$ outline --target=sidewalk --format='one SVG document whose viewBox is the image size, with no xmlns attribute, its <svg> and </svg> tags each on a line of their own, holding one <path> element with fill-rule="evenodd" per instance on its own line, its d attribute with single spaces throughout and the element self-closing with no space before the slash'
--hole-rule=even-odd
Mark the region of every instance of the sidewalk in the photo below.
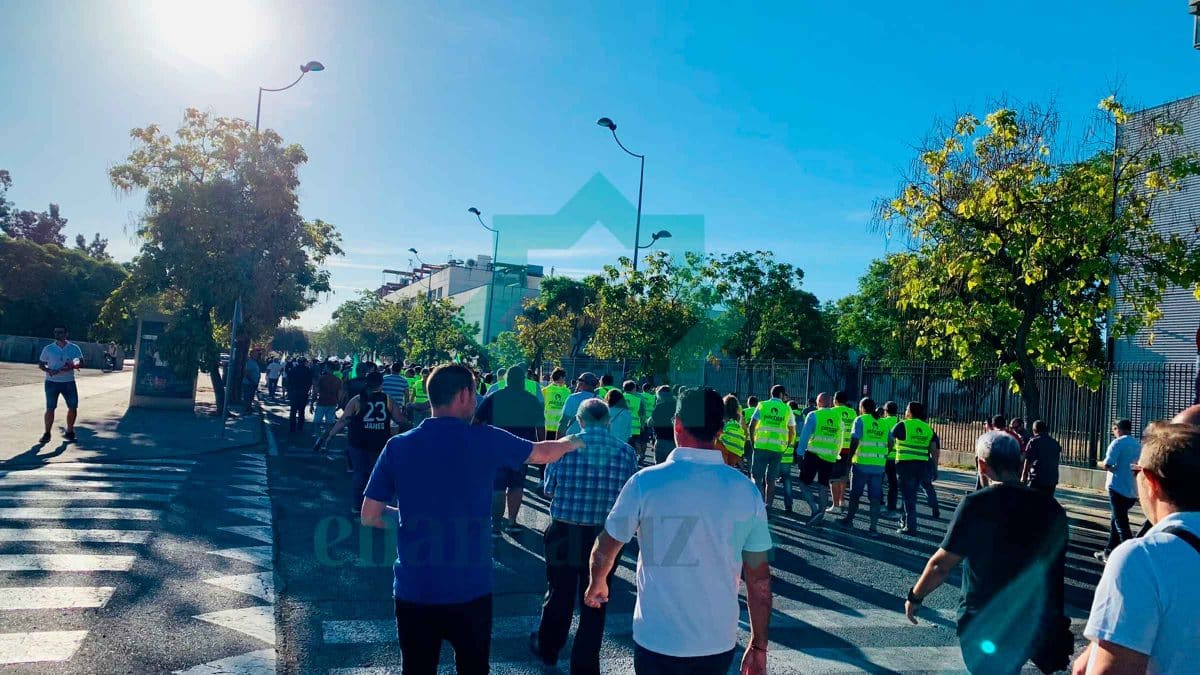
<svg viewBox="0 0 1200 675">
<path fill-rule="evenodd" d="M 215 410 L 214 397 L 208 377 L 201 374 L 195 409 L 191 412 L 127 408 L 133 372 L 127 371 L 107 374 L 90 374 L 77 378 L 80 400 L 76 444 L 62 440 L 66 411 L 60 400 L 50 442 L 44 445 L 36 443 L 43 430 L 44 394 L 42 381 L 0 387 L 0 468 L 33 466 L 56 461 L 106 460 L 177 457 L 217 450 L 257 444 L 263 441 L 262 425 L 258 414 L 231 418 L 223 437 L 219 419 L 212 414 Z M 0 369 L 34 368 L 23 364 L 0 364 Z M 13 376 L 9 382 L 22 380 Z"/>
</svg>

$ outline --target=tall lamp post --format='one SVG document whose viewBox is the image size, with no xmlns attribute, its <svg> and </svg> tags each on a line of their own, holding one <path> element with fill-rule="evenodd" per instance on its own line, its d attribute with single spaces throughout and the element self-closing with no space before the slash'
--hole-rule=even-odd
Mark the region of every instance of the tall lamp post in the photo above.
<svg viewBox="0 0 1200 675">
<path fill-rule="evenodd" d="M 637 253 L 639 248 L 641 211 L 644 182 L 644 172 L 645 156 L 631 151 L 622 144 L 616 133 L 617 125 L 609 118 L 603 117 L 596 121 L 598 125 L 609 129 L 614 139 L 620 148 L 628 154 L 640 160 L 639 185 L 635 231 L 633 263 L 633 271 L 636 272 L 638 267 L 638 257 Z"/>
<path fill-rule="evenodd" d="M 231 323 L 231 351 L 230 362 L 226 369 L 226 382 L 222 413 L 222 435 L 224 431 L 224 422 L 226 418 L 234 379 L 231 375 L 240 375 L 244 368 L 244 359 L 237 348 L 237 339 L 243 304 L 242 296 L 240 292 L 235 304 L 233 319 Z M 308 72 L 319 72 L 325 69 L 321 62 L 313 60 L 300 66 L 300 75 L 293 82 L 282 88 L 270 88 L 258 87 L 255 127 L 256 137 L 260 129 L 262 96 L 264 92 L 278 92 L 293 88 Z"/>
<path fill-rule="evenodd" d="M 430 301 L 432 301 L 432 272 L 426 272 L 427 284 L 427 296 Z M 421 263 L 422 267 L 426 267 L 427 265 L 419 255 L 418 251 L 414 247 L 407 250 L 412 253 L 417 259 Z"/>
<path fill-rule="evenodd" d="M 635 256 L 638 248 L 647 250 L 656 244 L 658 240 L 662 239 L 671 238 L 672 234 L 666 230 L 661 230 L 651 235 L 651 242 L 645 245 L 637 246 L 638 242 L 635 241 Z"/>
<path fill-rule="evenodd" d="M 492 233 L 494 242 L 493 248 L 492 267 L 489 285 L 488 299 L 481 344 L 486 345 L 490 337 L 492 316 L 494 304 L 495 281 L 498 268 L 497 263 L 499 230 L 486 225 L 482 219 L 480 209 L 471 206 L 468 211 L 475 216 L 482 227 Z"/>
</svg>

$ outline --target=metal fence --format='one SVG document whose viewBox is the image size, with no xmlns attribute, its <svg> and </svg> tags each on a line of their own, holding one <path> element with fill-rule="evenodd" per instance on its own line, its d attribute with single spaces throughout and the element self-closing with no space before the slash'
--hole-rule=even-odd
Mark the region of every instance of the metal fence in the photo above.
<svg viewBox="0 0 1200 675">
<path fill-rule="evenodd" d="M 807 401 L 821 392 L 847 391 L 853 400 L 868 394 L 877 402 L 896 401 L 902 410 L 907 401 L 925 401 L 930 420 L 942 441 L 943 449 L 968 453 L 984 427 L 984 421 L 995 415 L 1026 418 L 1028 425 L 1033 422 L 1020 397 L 993 369 L 973 378 L 959 380 L 952 377 L 954 363 L 929 361 L 884 363 L 862 360 L 855 362 L 820 360 L 786 361 L 753 361 L 729 359 L 713 359 L 673 365 L 665 381 L 673 385 L 710 386 L 722 393 L 732 393 L 744 401 L 749 396 L 766 397 L 772 385 L 783 384 L 791 397 Z M 1097 390 L 1079 386 L 1059 370 L 1039 371 L 1032 378 L 1041 392 L 1041 416 L 1063 448 L 1062 463 L 1077 466 L 1094 466 L 1109 441 L 1111 425 L 1118 419 L 1130 418 L 1136 433 L 1152 421 L 1169 418 L 1192 403 L 1196 392 L 1196 368 L 1190 363 L 1149 363 L 1107 364 Z M 568 358 L 559 363 L 573 378 L 579 373 L 612 374 L 618 383 L 638 373 L 639 361 Z"/>
</svg>

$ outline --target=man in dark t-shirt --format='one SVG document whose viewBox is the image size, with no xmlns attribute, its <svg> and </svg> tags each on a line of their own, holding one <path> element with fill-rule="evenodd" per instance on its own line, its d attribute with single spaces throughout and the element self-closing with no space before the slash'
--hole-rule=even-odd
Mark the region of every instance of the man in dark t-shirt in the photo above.
<svg viewBox="0 0 1200 675">
<path fill-rule="evenodd" d="M 1043 420 L 1036 420 L 1032 426 L 1033 436 L 1027 444 L 1021 482 L 1032 488 L 1053 496 L 1059 479 L 1059 465 L 1062 448 L 1058 441 L 1049 435 L 1048 425 Z"/>
<path fill-rule="evenodd" d="M 475 413 L 473 423 L 491 425 L 507 431 L 520 438 L 534 442 L 545 439 L 543 405 L 525 389 L 525 367 L 517 365 L 507 369 L 505 386 L 486 396 Z M 524 492 L 525 466 L 519 468 L 502 467 L 498 470 L 494 486 L 493 505 L 493 535 L 498 535 L 506 504 L 509 517 L 509 532 L 514 533 L 520 530 L 517 520 Z"/>
<path fill-rule="evenodd" d="M 957 630 L 965 663 L 971 673 L 1016 673 L 1030 658 L 1045 672 L 1066 668 L 1074 646 L 1064 612 L 1064 576 L 1068 531 L 1065 511 L 1050 495 L 1020 485 L 1021 452 L 1017 442 L 1004 432 L 991 432 L 981 437 L 975 446 L 978 469 L 990 479 L 991 486 L 967 495 L 959 505 L 939 550 L 930 558 L 920 579 L 909 592 L 905 612 L 912 623 L 924 598 L 942 584 L 957 565 L 962 562 L 962 597 Z"/>
</svg>

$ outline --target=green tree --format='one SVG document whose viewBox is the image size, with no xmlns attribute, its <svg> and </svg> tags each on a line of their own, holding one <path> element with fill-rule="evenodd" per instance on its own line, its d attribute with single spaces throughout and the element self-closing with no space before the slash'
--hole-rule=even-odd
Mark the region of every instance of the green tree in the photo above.
<svg viewBox="0 0 1200 675">
<path fill-rule="evenodd" d="M 126 160 L 109 169 L 110 183 L 123 192 L 146 189 L 146 208 L 136 233 L 142 244 L 132 266 L 132 274 L 108 301 L 107 314 L 119 315 L 146 297 L 173 315 L 163 340 L 163 349 L 181 371 L 193 371 L 197 365 L 208 370 L 221 403 L 223 387 L 216 365 L 220 349 L 216 335 L 227 328 L 237 297 L 243 297 L 243 318 L 233 374 L 236 379 L 252 338 L 268 335 L 284 318 L 294 318 L 329 289 L 329 274 L 320 266 L 328 256 L 340 254 L 340 237 L 332 226 L 320 220 L 306 221 L 298 215 L 298 167 L 308 159 L 300 145 L 285 145 L 281 137 L 270 129 L 259 134 L 244 120 L 216 117 L 190 108 L 174 137 L 162 132 L 156 124 L 130 131 L 136 147 Z"/>
<path fill-rule="evenodd" d="M 311 346 L 307 333 L 297 326 L 280 326 L 275 329 L 269 347 L 276 352 L 295 354 L 308 354 Z"/>
<path fill-rule="evenodd" d="M 7 222 L 13 207 L 13 203 L 7 200 L 7 191 L 11 188 L 12 182 L 11 174 L 8 170 L 0 169 L 0 231 L 3 231 L 3 225 Z"/>
<path fill-rule="evenodd" d="M 492 369 L 499 367 L 508 367 L 525 362 L 527 358 L 525 350 L 514 331 L 503 331 L 495 336 L 492 342 L 485 347 Z"/>
<path fill-rule="evenodd" d="M 915 335 L 907 328 L 916 315 L 910 310 L 902 310 L 898 307 L 900 278 L 899 271 L 909 256 L 902 253 L 871 261 L 865 273 L 859 278 L 857 292 L 841 299 L 825 311 L 827 325 L 834 327 L 837 349 L 843 352 L 851 350 L 873 359 L 894 362 L 930 357 L 929 350 L 916 345 Z"/>
<path fill-rule="evenodd" d="M 481 354 L 475 338 L 479 331 L 479 324 L 467 324 L 462 315 L 462 308 L 447 299 L 429 300 L 423 296 L 412 304 L 408 320 L 409 358 L 427 364 L 434 364 L 451 360 L 464 360 L 476 358 Z"/>
<path fill-rule="evenodd" d="M 532 367 L 539 367 L 547 359 L 557 362 L 571 351 L 576 317 L 562 305 L 549 311 L 538 307 L 537 299 L 527 302 L 524 314 L 516 318 L 515 325 L 516 337 Z"/>
<path fill-rule="evenodd" d="M 956 377 L 968 377 L 1000 361 L 1002 376 L 1010 376 L 1031 417 L 1042 414 L 1040 394 L 1033 374 L 1037 368 L 1058 368 L 1078 383 L 1094 387 L 1100 383 L 1100 333 L 1106 314 L 1113 314 L 1106 331 L 1113 338 L 1125 337 L 1158 320 L 1164 291 L 1171 284 L 1194 286 L 1200 279 L 1200 251 L 1188 237 L 1156 231 L 1150 217 L 1157 198 L 1179 188 L 1181 179 L 1199 173 L 1195 156 L 1177 149 L 1183 126 L 1168 112 L 1141 127 L 1122 130 L 1138 141 L 1113 153 L 1104 151 L 1081 161 L 1055 161 L 1057 119 L 1052 111 L 998 109 L 981 122 L 967 114 L 934 135 L 943 140 L 924 149 L 899 195 L 879 206 L 882 225 L 907 239 L 911 253 L 899 264 L 898 307 L 914 314 L 908 322 L 918 345 L 959 360 Z M 1100 104 L 1117 124 L 1129 123 L 1121 104 L 1110 98 Z"/>
<path fill-rule="evenodd" d="M 99 233 L 96 232 L 90 244 L 83 234 L 77 234 L 75 240 L 75 249 L 82 252 L 96 260 L 112 260 L 111 255 L 107 252 L 108 238 L 101 238 Z"/>
<path fill-rule="evenodd" d="M 570 345 L 566 356 L 579 356 L 597 327 L 589 320 L 585 309 L 596 301 L 597 297 L 595 290 L 599 276 L 582 281 L 560 276 L 543 278 L 536 301 L 536 307 L 543 311 L 555 307 L 555 311 L 568 313 L 572 318 Z"/>
<path fill-rule="evenodd" d="M 52 244 L 60 246 L 65 244 L 66 238 L 62 231 L 68 220 L 61 216 L 59 204 L 50 203 L 47 211 L 35 212 L 28 210 L 16 210 L 9 213 L 5 219 L 0 222 L 0 227 L 7 236 L 17 239 L 25 239 L 38 244 Z"/>
<path fill-rule="evenodd" d="M 123 267 L 108 261 L 98 261 L 80 252 L 51 245 L 40 245 L 28 239 L 18 238 L 0 238 L 0 333 L 49 337 L 55 325 L 64 324 L 75 339 L 88 340 L 118 339 L 123 344 L 131 344 L 133 340 L 126 331 L 111 335 L 94 327 L 105 299 L 128 277 Z"/>
</svg>

